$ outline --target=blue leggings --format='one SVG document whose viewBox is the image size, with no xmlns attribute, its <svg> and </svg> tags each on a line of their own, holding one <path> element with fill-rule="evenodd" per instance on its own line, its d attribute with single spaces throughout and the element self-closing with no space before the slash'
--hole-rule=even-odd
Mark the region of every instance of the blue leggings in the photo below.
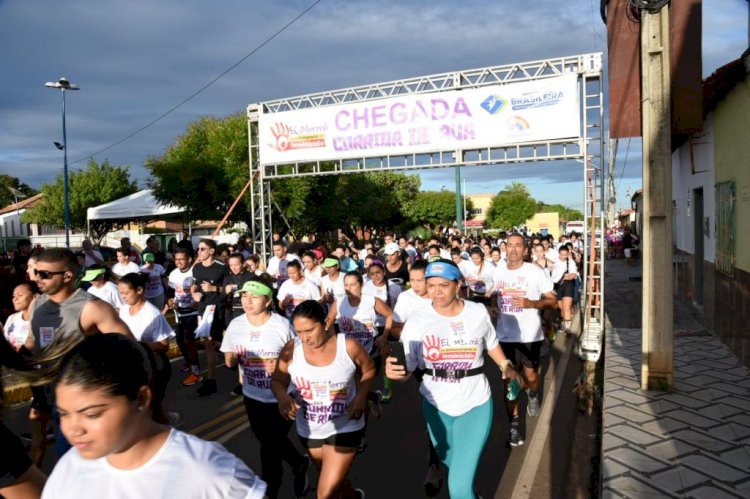
<svg viewBox="0 0 750 499">
<path fill-rule="evenodd" d="M 441 460 L 448 467 L 448 488 L 451 499 L 476 499 L 473 488 L 475 476 L 479 465 L 479 461 L 492 426 L 493 408 L 492 398 L 488 401 L 457 417 L 450 416 L 440 411 L 427 401 L 423 399 L 423 413 L 432 442 Z"/>
</svg>

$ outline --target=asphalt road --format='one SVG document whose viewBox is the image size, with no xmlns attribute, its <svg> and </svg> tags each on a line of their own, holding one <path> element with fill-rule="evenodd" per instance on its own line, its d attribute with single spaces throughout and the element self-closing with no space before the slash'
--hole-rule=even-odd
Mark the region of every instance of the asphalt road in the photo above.
<svg viewBox="0 0 750 499">
<path fill-rule="evenodd" d="M 355 461 L 349 476 L 354 486 L 364 489 L 369 499 L 427 498 L 422 484 L 428 461 L 427 433 L 422 419 L 421 400 L 415 380 L 395 386 L 393 403 L 383 406 L 382 418 L 371 418 L 367 430 L 367 448 Z M 205 398 L 198 397 L 195 387 L 182 387 L 181 359 L 173 362 L 173 373 L 165 401 L 166 410 L 179 413 L 178 428 L 202 438 L 216 441 L 241 458 L 256 472 L 260 471 L 259 445 L 249 428 L 241 397 L 231 394 L 238 375 L 221 366 L 218 370 L 218 393 Z M 511 497 L 535 431 L 536 419 L 525 416 L 525 396 L 521 396 L 522 426 L 526 427 L 526 445 L 511 449 L 507 443 L 509 424 L 503 401 L 499 369 L 489 360 L 484 367 L 492 388 L 494 405 L 493 427 L 482 457 L 476 483 L 477 490 L 485 499 Z M 572 438 L 571 418 L 575 419 L 575 398 L 569 393 L 580 365 L 572 355 L 565 371 L 565 384 L 556 405 L 544 456 L 531 456 L 550 464 L 541 467 L 533 482 L 534 497 L 562 497 L 570 471 L 568 463 Z M 567 341 L 575 341 L 560 335 L 550 357 L 545 358 L 542 369 L 545 379 L 541 394 L 546 394 Z M 25 404 L 5 410 L 5 423 L 18 434 L 29 430 L 25 417 L 29 406 Z M 291 474 L 287 467 L 280 497 L 292 497 Z M 50 450 L 44 468 L 48 473 L 55 463 L 54 450 Z M 449 498 L 443 467 L 444 486 L 436 498 Z M 299 444 L 292 428 L 292 442 Z M 314 470 L 311 474 L 311 485 L 315 483 Z M 311 491 L 307 497 L 315 497 Z"/>
</svg>

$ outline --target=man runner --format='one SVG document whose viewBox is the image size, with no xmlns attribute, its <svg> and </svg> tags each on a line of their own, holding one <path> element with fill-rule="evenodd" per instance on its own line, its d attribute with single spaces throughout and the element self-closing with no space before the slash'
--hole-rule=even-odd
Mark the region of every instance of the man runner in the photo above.
<svg viewBox="0 0 750 499">
<path fill-rule="evenodd" d="M 523 261 L 528 249 L 524 237 L 519 234 L 511 234 L 507 239 L 507 265 L 499 265 L 492 276 L 498 295 L 498 303 L 499 315 L 496 328 L 497 336 L 505 356 L 513 362 L 514 366 L 522 367 L 523 374 L 526 381 L 528 402 L 527 413 L 530 417 L 537 417 L 540 409 L 538 368 L 540 363 L 540 352 L 544 337 L 540 316 L 537 310 L 555 307 L 557 301 L 552 282 L 539 266 Z M 520 428 L 517 399 L 511 400 L 506 400 L 506 406 L 511 417 L 510 446 L 522 446 L 524 441 Z M 488 289 L 487 296 L 490 297 L 492 289 Z"/>
</svg>

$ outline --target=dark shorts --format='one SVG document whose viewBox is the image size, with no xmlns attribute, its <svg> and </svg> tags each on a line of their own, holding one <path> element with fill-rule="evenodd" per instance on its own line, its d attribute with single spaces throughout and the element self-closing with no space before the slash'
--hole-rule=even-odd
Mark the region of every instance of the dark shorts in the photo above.
<svg viewBox="0 0 750 499">
<path fill-rule="evenodd" d="M 222 310 L 220 303 L 216 309 L 213 320 L 211 325 L 210 336 L 213 341 L 217 343 L 221 343 L 223 341 L 224 327 L 223 308 Z"/>
<path fill-rule="evenodd" d="M 12 433 L 4 424 L 0 423 L 0 457 L 0 489 L 16 483 L 21 476 L 30 468 L 32 464 L 26 452 L 22 443 L 17 436 Z"/>
<path fill-rule="evenodd" d="M 558 285 L 556 285 L 554 289 L 558 299 L 561 299 L 566 297 L 573 298 L 575 291 L 575 280 L 567 280 Z"/>
<path fill-rule="evenodd" d="M 535 341 L 537 342 L 523 343 L 499 342 L 505 356 L 512 361 L 514 365 L 520 364 L 528 368 L 538 369 L 540 362 L 540 352 L 543 341 Z"/>
<path fill-rule="evenodd" d="M 324 445 L 329 445 L 339 447 L 351 448 L 353 450 L 359 447 L 365 434 L 365 427 L 363 429 L 352 432 L 344 433 L 336 433 L 324 439 L 311 439 L 300 436 L 298 437 L 303 447 L 307 449 L 314 448 L 320 448 Z"/>
<path fill-rule="evenodd" d="M 190 315 L 178 318 L 176 333 L 189 341 L 194 341 L 195 337 L 194 333 L 197 327 L 198 323 L 198 315 Z"/>
</svg>

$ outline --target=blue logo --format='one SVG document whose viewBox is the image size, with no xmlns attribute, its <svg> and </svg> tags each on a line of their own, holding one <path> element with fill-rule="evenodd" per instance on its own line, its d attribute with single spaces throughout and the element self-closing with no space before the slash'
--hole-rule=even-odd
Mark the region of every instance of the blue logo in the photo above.
<svg viewBox="0 0 750 499">
<path fill-rule="evenodd" d="M 500 112 L 504 108 L 506 103 L 504 99 L 498 96 L 490 95 L 481 103 L 481 107 L 490 114 L 494 115 Z"/>
</svg>

